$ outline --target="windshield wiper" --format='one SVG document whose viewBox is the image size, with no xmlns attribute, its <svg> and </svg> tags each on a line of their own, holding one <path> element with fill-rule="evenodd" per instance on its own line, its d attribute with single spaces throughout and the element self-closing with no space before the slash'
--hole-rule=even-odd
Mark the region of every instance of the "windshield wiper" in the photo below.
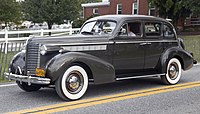
<svg viewBox="0 0 200 114">
<path fill-rule="evenodd" d="M 82 32 L 81 33 L 81 34 L 86 35 L 93 35 L 95 33 L 92 32 L 84 31 Z"/>
</svg>

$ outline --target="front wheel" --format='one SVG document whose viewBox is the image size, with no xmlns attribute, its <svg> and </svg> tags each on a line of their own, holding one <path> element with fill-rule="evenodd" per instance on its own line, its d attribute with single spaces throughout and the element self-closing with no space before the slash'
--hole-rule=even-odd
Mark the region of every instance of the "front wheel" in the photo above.
<svg viewBox="0 0 200 114">
<path fill-rule="evenodd" d="M 179 81 L 181 77 L 181 73 L 182 69 L 181 64 L 179 60 L 175 58 L 172 58 L 168 63 L 167 67 L 167 71 L 165 75 L 163 76 L 161 76 L 162 81 L 166 84 L 171 85 L 178 83 L 178 81 Z"/>
<path fill-rule="evenodd" d="M 55 84 L 56 88 L 56 91 L 59 96 L 64 100 L 76 100 L 81 98 L 85 93 L 87 89 L 88 85 L 88 76 L 84 68 L 80 67 L 82 66 L 75 65 L 70 67 L 64 72 L 62 76 L 59 77 Z"/>
<path fill-rule="evenodd" d="M 28 85 L 28 84 L 24 82 L 20 83 L 21 82 L 17 81 L 16 82 L 21 89 L 27 92 L 37 91 L 42 87 L 39 85 L 34 84 Z"/>
</svg>

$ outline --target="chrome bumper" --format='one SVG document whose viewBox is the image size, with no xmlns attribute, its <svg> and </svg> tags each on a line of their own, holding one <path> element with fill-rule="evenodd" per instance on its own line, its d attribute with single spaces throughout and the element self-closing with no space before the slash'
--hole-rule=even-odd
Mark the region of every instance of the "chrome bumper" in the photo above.
<svg viewBox="0 0 200 114">
<path fill-rule="evenodd" d="M 5 78 L 10 80 L 14 80 L 18 81 L 22 83 L 22 82 L 26 82 L 29 84 L 27 85 L 36 84 L 46 85 L 50 84 L 50 79 L 48 78 L 34 77 L 29 76 L 19 75 L 10 73 L 6 73 L 5 71 L 4 76 Z"/>
</svg>

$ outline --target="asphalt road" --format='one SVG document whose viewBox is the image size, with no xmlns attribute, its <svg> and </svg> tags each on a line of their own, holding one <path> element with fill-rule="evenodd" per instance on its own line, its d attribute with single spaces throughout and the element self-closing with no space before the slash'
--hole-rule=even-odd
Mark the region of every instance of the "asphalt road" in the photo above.
<svg viewBox="0 0 200 114">
<path fill-rule="evenodd" d="M 32 93 L 25 92 L 18 88 L 15 83 L 4 84 L 0 84 L 0 113 L 5 113 L 9 112 L 20 111 L 19 113 L 21 113 L 26 109 L 30 110 L 26 112 L 41 112 L 48 109 L 52 109 L 54 113 L 65 114 L 128 114 L 170 114 L 174 113 L 179 114 L 200 114 L 200 64 L 187 71 L 183 72 L 182 78 L 179 84 L 173 87 L 169 86 L 163 85 L 160 79 L 156 77 L 152 78 L 136 79 L 116 82 L 116 83 L 100 85 L 89 85 L 88 90 L 85 95 L 81 100 L 75 102 L 69 101 L 63 101 L 59 98 L 54 89 L 50 88 L 44 88 L 36 92 L 30 92 Z M 111 96 L 105 100 L 104 96 Z M 74 104 L 69 106 L 67 106 L 68 104 Z M 37 107 L 41 108 L 35 109 Z"/>
</svg>

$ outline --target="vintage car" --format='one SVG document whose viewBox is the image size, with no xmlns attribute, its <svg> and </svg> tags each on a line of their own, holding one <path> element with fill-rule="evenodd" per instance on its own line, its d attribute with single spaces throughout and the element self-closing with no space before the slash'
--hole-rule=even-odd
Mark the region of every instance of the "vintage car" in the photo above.
<svg viewBox="0 0 200 114">
<path fill-rule="evenodd" d="M 79 34 L 70 36 L 54 37 L 35 37 L 31 38 L 27 41 L 26 46 L 23 50 L 14 56 L 11 62 L 8 73 L 4 73 L 5 77 L 11 80 L 15 80 L 19 87 L 27 92 L 36 91 L 43 87 L 55 86 L 56 91 L 61 98 L 65 100 L 76 100 L 81 98 L 85 93 L 88 87 L 90 81 L 96 84 L 100 84 L 109 83 L 121 80 L 128 79 L 145 77 L 160 76 L 162 81 L 166 84 L 175 84 L 179 82 L 182 70 L 188 70 L 193 66 L 194 60 L 191 53 L 187 52 L 184 48 L 183 42 L 178 38 L 175 30 L 171 23 L 163 19 L 157 17 L 137 15 L 138 16 L 128 15 L 107 15 L 105 16 L 101 16 L 90 19 L 83 24 Z"/>
</svg>

